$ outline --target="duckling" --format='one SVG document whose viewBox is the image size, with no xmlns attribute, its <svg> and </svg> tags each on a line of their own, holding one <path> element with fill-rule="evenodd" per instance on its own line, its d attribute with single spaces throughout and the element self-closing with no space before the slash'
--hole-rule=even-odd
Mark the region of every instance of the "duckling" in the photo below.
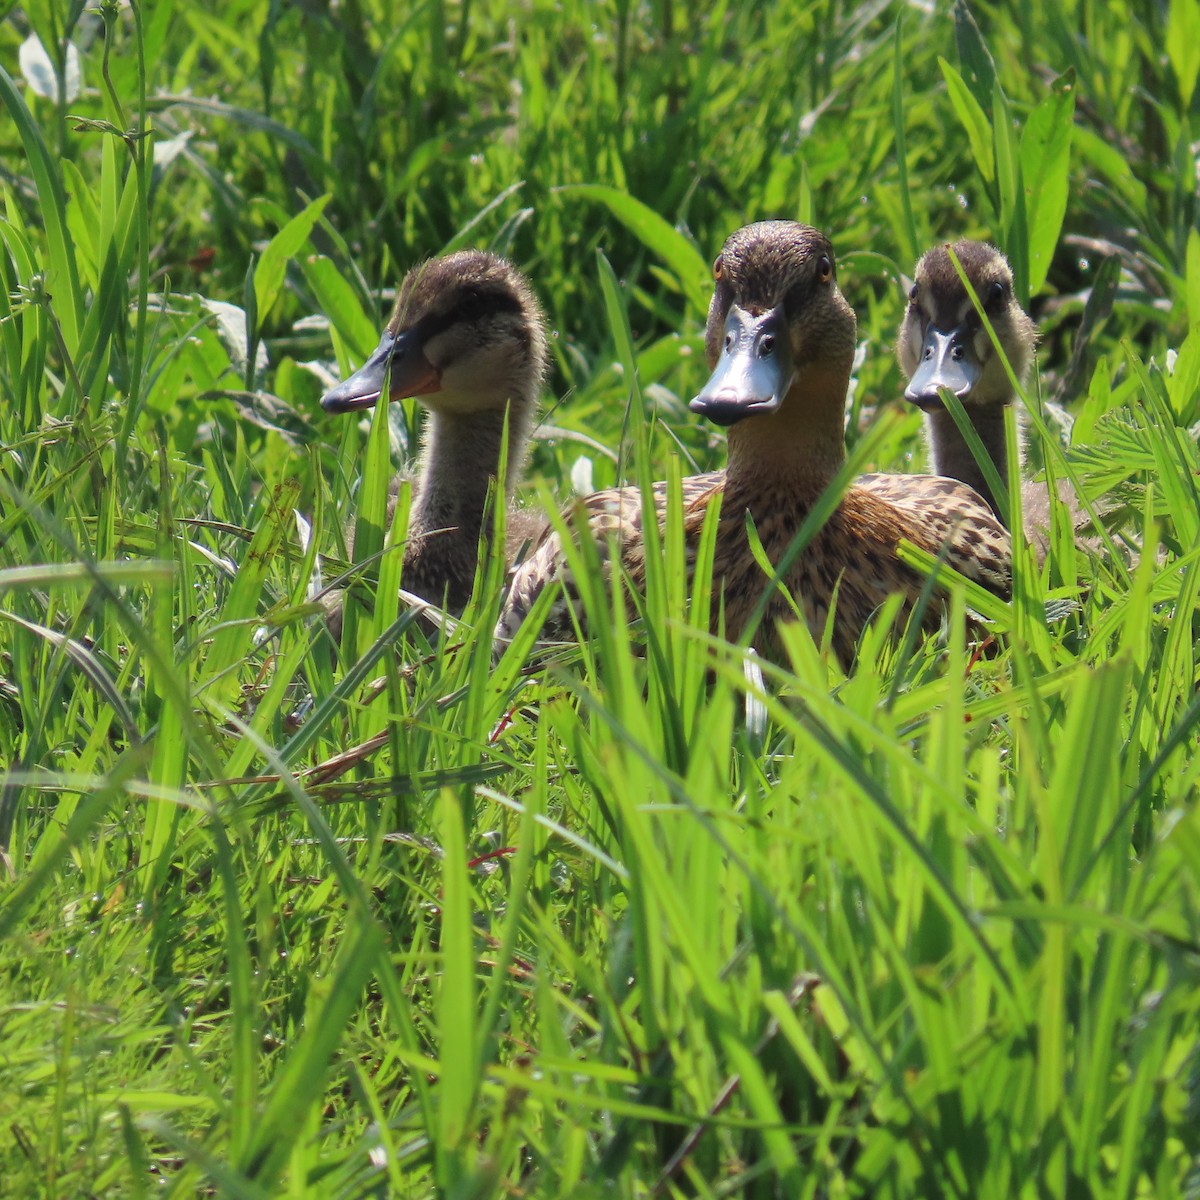
<svg viewBox="0 0 1200 1200">
<path fill-rule="evenodd" d="M 485 251 L 467 250 L 427 262 L 409 271 L 400 288 L 395 308 L 376 350 L 359 370 L 326 393 L 321 404 L 328 412 L 351 412 L 376 405 L 387 380 L 389 398 L 417 397 L 427 413 L 404 554 L 403 579 L 405 589 L 459 614 L 471 596 L 480 538 L 489 536 L 492 524 L 484 520 L 488 488 L 498 475 L 504 426 L 508 422 L 508 453 L 504 484 L 504 498 L 510 499 L 524 464 L 548 356 L 543 312 L 526 278 L 506 260 Z M 508 542 L 516 547 L 529 538 L 530 522 L 513 513 L 508 525 Z"/>
<path fill-rule="evenodd" d="M 694 547 L 710 504 L 720 504 L 712 582 L 723 596 L 725 632 L 738 640 L 759 604 L 768 581 L 750 549 L 746 517 L 750 517 L 770 561 L 780 562 L 804 521 L 844 462 L 843 410 L 855 352 L 856 316 L 837 287 L 834 251 L 827 237 L 817 230 L 788 220 L 749 224 L 729 237 L 714 265 L 715 289 L 706 326 L 706 349 L 712 377 L 691 404 L 692 410 L 729 429 L 726 471 L 696 478 L 684 494 L 685 538 Z M 905 537 L 998 594 L 1006 594 L 1011 583 L 1009 536 L 976 494 L 959 482 L 940 477 L 880 477 L 884 491 L 853 485 L 833 514 L 786 571 L 783 581 L 816 639 L 822 636 L 830 610 L 834 610 L 833 650 L 845 665 L 853 659 L 863 627 L 890 593 L 901 592 L 911 607 L 924 587 L 922 575 L 899 562 L 896 546 Z M 566 573 L 556 535 L 549 535 L 516 573 L 496 633 L 511 637 L 544 585 Z M 590 529 L 599 536 L 614 530 L 622 561 L 636 587 L 644 581 L 644 551 L 640 534 L 610 496 L 584 503 Z M 792 604 L 775 590 L 753 643 L 759 652 L 778 662 L 783 656 L 776 625 L 793 617 Z M 545 631 L 551 637 L 568 633 L 571 627 L 565 603 L 552 612 Z"/>
<path fill-rule="evenodd" d="M 998 506 L 981 468 L 940 397 L 939 388 L 949 388 L 961 401 L 1001 479 L 1008 480 L 1004 410 L 1016 400 L 1014 387 L 950 258 L 951 248 L 979 299 L 1016 378 L 1024 385 L 1032 364 L 1037 335 L 1034 324 L 1015 297 L 1012 272 L 1004 255 L 997 248 L 979 241 L 963 240 L 929 249 L 917 263 L 908 305 L 898 333 L 896 352 L 900 366 L 909 380 L 904 395 L 926 413 L 926 430 L 934 472 L 972 486 L 999 517 Z M 1046 484 L 1029 481 L 1022 485 L 1022 513 L 1026 535 L 1043 557 L 1048 548 L 1051 511 Z M 1080 520 L 1085 518 L 1064 480 L 1061 496 Z"/>
</svg>

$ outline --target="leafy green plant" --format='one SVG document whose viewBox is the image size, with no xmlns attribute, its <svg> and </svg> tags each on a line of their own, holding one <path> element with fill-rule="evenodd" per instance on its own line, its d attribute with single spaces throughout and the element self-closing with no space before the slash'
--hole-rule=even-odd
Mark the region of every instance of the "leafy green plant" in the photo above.
<svg viewBox="0 0 1200 1200">
<path fill-rule="evenodd" d="M 441 1195 L 1186 1195 L 1195 1190 L 1200 1059 L 1197 639 L 1200 244 L 1194 195 L 1195 17 L 1188 3 L 932 11 L 882 6 L 556 4 L 518 18 L 502 4 L 303 7 L 252 0 L 236 8 L 49 1 L 9 12 L 0 37 L 0 827 L 0 1154 L 6 1188 L 15 1193 Z M 507 564 L 484 555 L 470 606 L 441 633 L 399 600 L 406 492 L 388 522 L 388 481 L 418 434 L 415 408 L 391 404 L 363 423 L 319 415 L 320 391 L 373 348 L 394 281 L 419 258 L 468 243 L 497 248 L 527 268 L 547 309 L 555 361 L 522 502 L 557 510 L 575 489 L 666 480 L 721 463 L 721 440 L 685 407 L 702 382 L 708 265 L 729 232 L 751 218 L 806 218 L 830 230 L 863 343 L 848 427 L 852 469 L 910 470 L 924 457 L 890 351 L 910 262 L 933 240 L 983 235 L 1004 246 L 1046 332 L 1030 400 L 1029 460 L 1075 479 L 1112 541 L 1093 555 L 1060 520 L 1045 568 L 1019 544 L 1011 602 L 956 587 L 941 637 L 891 636 L 885 608 L 844 672 L 802 625 L 786 631 L 787 663 L 767 664 L 711 635 L 706 556 L 687 587 L 678 520 L 666 522 L 633 605 L 583 546 L 572 562 L 595 637 L 577 648 L 535 654 L 532 627 L 500 651 L 491 644 Z M 350 597 L 336 646 L 317 595 L 333 585 Z M 1041 397 L 1076 396 L 1069 445 L 1056 432 Z M 989 624 L 987 642 L 967 639 L 966 608 Z"/>
</svg>

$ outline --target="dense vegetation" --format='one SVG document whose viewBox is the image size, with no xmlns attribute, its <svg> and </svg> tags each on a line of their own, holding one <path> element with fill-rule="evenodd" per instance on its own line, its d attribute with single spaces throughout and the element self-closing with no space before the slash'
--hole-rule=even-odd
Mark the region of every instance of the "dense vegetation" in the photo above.
<svg viewBox="0 0 1200 1200">
<path fill-rule="evenodd" d="M 47 0 L 8 12 L 0 36 L 0 871 L 0 1188 L 10 1195 L 274 1195 L 1200 1196 L 1200 850 L 1197 598 L 1200 587 L 1200 229 L 1195 148 L 1200 132 L 1200 11 L 1192 0 L 1070 0 L 1043 6 L 802 3 L 524 2 L 152 4 Z M 731 229 L 765 215 L 807 219 L 830 232 L 863 342 L 847 435 L 864 468 L 919 470 L 925 453 L 890 350 L 915 255 L 939 238 L 983 235 L 1005 246 L 1043 333 L 1029 456 L 1106 506 L 1113 544 L 1085 555 L 1061 529 L 1045 569 L 1019 550 L 1012 603 L 976 598 L 995 636 L 974 647 L 957 620 L 927 644 L 869 633 L 849 676 L 795 628 L 789 670 L 745 671 L 741 654 L 698 631 L 673 572 L 653 571 L 640 632 L 617 605 L 595 644 L 544 663 L 516 644 L 494 665 L 489 644 L 504 564 L 489 561 L 455 636 L 433 640 L 392 602 L 355 606 L 336 654 L 311 595 L 349 567 L 344 529 L 358 521 L 358 595 L 395 596 L 399 555 L 378 557 L 388 476 L 409 448 L 417 409 L 393 404 L 369 425 L 320 413 L 320 391 L 374 347 L 389 288 L 413 261 L 455 245 L 498 247 L 529 271 L 551 317 L 555 361 L 525 501 L 554 507 L 576 488 L 719 465 L 722 439 L 685 409 L 701 382 L 709 264 Z M 609 607 L 604 586 L 584 579 L 590 605 Z"/>
</svg>

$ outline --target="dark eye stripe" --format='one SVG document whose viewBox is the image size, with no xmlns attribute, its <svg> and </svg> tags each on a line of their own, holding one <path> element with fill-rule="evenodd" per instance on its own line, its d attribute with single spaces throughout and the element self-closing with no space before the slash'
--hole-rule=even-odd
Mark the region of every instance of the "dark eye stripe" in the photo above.
<svg viewBox="0 0 1200 1200">
<path fill-rule="evenodd" d="M 458 324 L 470 323 L 486 317 L 504 314 L 520 314 L 521 306 L 517 297 L 506 291 L 491 292 L 465 292 L 449 310 L 427 314 L 417 323 L 423 341 L 427 340 Z"/>
</svg>

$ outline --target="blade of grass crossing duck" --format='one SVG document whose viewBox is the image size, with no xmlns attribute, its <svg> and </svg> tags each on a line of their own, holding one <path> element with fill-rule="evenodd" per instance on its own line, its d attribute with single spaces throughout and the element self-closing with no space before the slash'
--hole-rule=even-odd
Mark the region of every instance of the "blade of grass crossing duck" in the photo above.
<svg viewBox="0 0 1200 1200">
<path fill-rule="evenodd" d="M 492 685 L 494 647 L 492 637 L 502 600 L 507 565 L 506 556 L 508 511 L 502 492 L 497 491 L 494 481 L 506 479 L 509 450 L 509 423 L 505 420 L 496 475 L 485 503 L 484 528 L 490 521 L 491 537 L 480 536 L 480 554 L 470 602 L 455 630 L 454 638 L 461 646 L 452 665 L 454 683 L 465 688 L 462 725 L 466 737 L 462 750 L 469 756 L 475 756 L 505 712 L 500 707 L 501 695 Z"/>
<path fill-rule="evenodd" d="M 391 478 L 388 404 L 376 404 L 372 414 L 355 517 L 354 542 L 355 562 L 365 564 L 361 571 L 367 584 L 376 583 L 379 575 L 378 556 L 383 549 L 389 483 Z M 365 650 L 370 626 L 351 594 L 347 593 L 343 608 L 343 623 L 340 656 L 352 662 Z M 385 604 L 390 611 L 394 599 L 381 598 L 376 588 L 376 604 Z"/>
<path fill-rule="evenodd" d="M 390 527 L 386 531 L 385 541 L 379 546 L 380 554 L 377 565 L 378 581 L 373 616 L 368 625 L 372 641 L 378 640 L 395 621 L 398 614 L 397 598 L 404 584 L 403 576 L 404 548 L 406 543 L 413 495 L 412 484 L 407 480 L 400 482 Z M 386 508 L 381 520 L 386 521 Z M 368 486 L 364 477 L 363 489 Z M 356 541 L 355 550 L 358 558 Z"/>
</svg>

